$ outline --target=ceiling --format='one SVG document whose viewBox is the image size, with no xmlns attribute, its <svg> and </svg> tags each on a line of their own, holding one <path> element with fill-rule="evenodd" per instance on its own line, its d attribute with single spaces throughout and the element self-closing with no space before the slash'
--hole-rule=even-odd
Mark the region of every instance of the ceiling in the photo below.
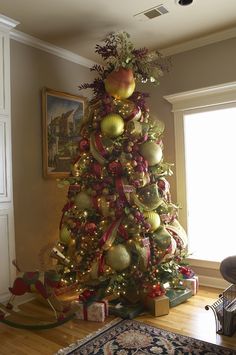
<svg viewBox="0 0 236 355">
<path fill-rule="evenodd" d="M 223 31 L 229 32 L 236 27 L 236 0 L 193 0 L 192 4 L 184 7 L 176 4 L 176 0 L 83 0 L 0 0 L 0 13 L 20 22 L 16 29 L 40 39 L 73 52 L 91 60 L 99 60 L 94 51 L 95 45 L 101 41 L 108 32 L 125 30 L 129 33 L 136 47 L 147 47 L 151 49 L 161 49 L 182 44 L 196 39 Z M 170 12 L 152 19 L 139 20 L 137 14 L 161 4 Z"/>
</svg>

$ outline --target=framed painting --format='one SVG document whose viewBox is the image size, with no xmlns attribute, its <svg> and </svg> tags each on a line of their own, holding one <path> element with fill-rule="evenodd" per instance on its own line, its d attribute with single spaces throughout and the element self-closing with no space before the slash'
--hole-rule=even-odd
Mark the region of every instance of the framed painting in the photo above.
<svg viewBox="0 0 236 355">
<path fill-rule="evenodd" d="M 79 135 L 80 126 L 84 113 L 86 101 L 84 97 L 61 92 L 46 88 L 44 88 L 42 92 L 42 104 L 43 126 L 43 175 L 47 178 L 61 178 L 69 176 L 71 169 L 71 164 L 78 154 L 78 143 L 81 138 Z"/>
</svg>

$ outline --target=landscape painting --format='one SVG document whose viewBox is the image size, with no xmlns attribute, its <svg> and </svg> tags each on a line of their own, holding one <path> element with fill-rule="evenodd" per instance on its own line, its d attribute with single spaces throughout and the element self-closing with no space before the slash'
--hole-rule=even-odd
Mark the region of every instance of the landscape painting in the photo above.
<svg viewBox="0 0 236 355">
<path fill-rule="evenodd" d="M 84 113 L 86 99 L 80 96 L 78 96 L 45 88 L 42 94 L 43 124 L 43 165 L 44 177 L 51 178 L 60 178 L 68 176 L 71 170 L 71 165 L 78 154 L 78 143 L 81 138 L 79 134 L 80 126 Z"/>
</svg>

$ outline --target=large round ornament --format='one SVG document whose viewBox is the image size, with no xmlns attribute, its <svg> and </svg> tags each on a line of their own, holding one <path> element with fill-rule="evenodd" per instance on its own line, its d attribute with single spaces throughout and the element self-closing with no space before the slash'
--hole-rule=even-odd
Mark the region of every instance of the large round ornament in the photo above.
<svg viewBox="0 0 236 355">
<path fill-rule="evenodd" d="M 153 183 L 154 184 L 149 184 L 143 187 L 138 190 L 138 197 L 143 206 L 145 206 L 145 210 L 150 211 L 157 208 L 158 207 L 163 203 L 163 201 L 160 197 L 158 190 L 157 185 Z"/>
<path fill-rule="evenodd" d="M 135 82 L 132 70 L 128 69 L 121 68 L 116 71 L 111 72 L 107 77 L 104 82 L 106 91 L 112 96 L 118 99 L 125 99 L 131 96 L 133 93 L 135 89 Z"/>
<path fill-rule="evenodd" d="M 92 207 L 92 201 L 91 196 L 89 196 L 86 192 L 82 191 L 78 193 L 75 198 L 75 205 L 76 205 L 78 210 L 91 209 Z"/>
<path fill-rule="evenodd" d="M 60 229 L 60 234 L 59 238 L 61 243 L 67 245 L 70 243 L 72 238 L 71 239 L 71 234 L 70 230 L 68 230 L 66 226 L 62 226 L 61 231 Z"/>
<path fill-rule="evenodd" d="M 117 114 L 111 113 L 104 117 L 103 118 L 101 122 L 101 130 L 104 135 L 108 137 L 113 138 L 120 136 L 124 131 L 124 122 L 121 116 Z"/>
<path fill-rule="evenodd" d="M 121 271 L 125 269 L 130 266 L 131 259 L 130 255 L 126 248 L 123 244 L 118 244 L 114 246 L 113 246 L 107 251 L 105 259 L 107 265 L 109 265 L 113 270 L 117 271 Z"/>
<path fill-rule="evenodd" d="M 148 141 L 144 143 L 143 143 L 140 148 L 140 153 L 147 161 L 149 166 L 153 166 L 159 164 L 162 158 L 162 151 L 161 146 L 153 141 Z"/>
<path fill-rule="evenodd" d="M 157 230 L 160 226 L 161 220 L 160 222 L 160 218 L 158 214 L 158 213 L 152 211 L 148 212 L 147 211 L 143 213 L 147 222 L 151 225 L 150 231 L 153 232 Z"/>
</svg>

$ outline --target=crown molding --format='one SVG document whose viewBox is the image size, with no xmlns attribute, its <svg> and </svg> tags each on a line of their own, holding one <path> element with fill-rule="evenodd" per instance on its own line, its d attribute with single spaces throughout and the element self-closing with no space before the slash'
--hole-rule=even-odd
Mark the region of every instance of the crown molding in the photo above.
<svg viewBox="0 0 236 355">
<path fill-rule="evenodd" d="M 182 92 L 175 94 L 164 96 L 165 100 L 172 104 L 172 110 L 173 112 L 190 110 L 199 108 L 208 107 L 215 105 L 221 105 L 226 103 L 228 104 L 236 102 L 236 82 L 230 82 L 222 84 L 214 86 L 202 88 L 186 92 Z"/>
<path fill-rule="evenodd" d="M 4 15 L 0 14 L 0 27 L 1 27 L 6 30 L 9 31 L 13 28 L 17 26 L 20 22 L 14 20 Z"/>
<path fill-rule="evenodd" d="M 168 56 L 176 54 L 194 49 L 208 45 L 218 42 L 222 41 L 236 37 L 236 27 L 233 27 L 233 28 L 225 30 L 212 34 L 195 39 L 182 43 L 165 48 L 161 49 L 160 51 L 164 56 Z"/>
<path fill-rule="evenodd" d="M 93 61 L 72 52 L 63 48 L 59 47 L 47 42 L 22 32 L 21 31 L 13 30 L 10 34 L 10 38 L 24 44 L 28 45 L 59 57 L 67 60 L 74 63 L 90 68 L 97 63 Z"/>
</svg>

